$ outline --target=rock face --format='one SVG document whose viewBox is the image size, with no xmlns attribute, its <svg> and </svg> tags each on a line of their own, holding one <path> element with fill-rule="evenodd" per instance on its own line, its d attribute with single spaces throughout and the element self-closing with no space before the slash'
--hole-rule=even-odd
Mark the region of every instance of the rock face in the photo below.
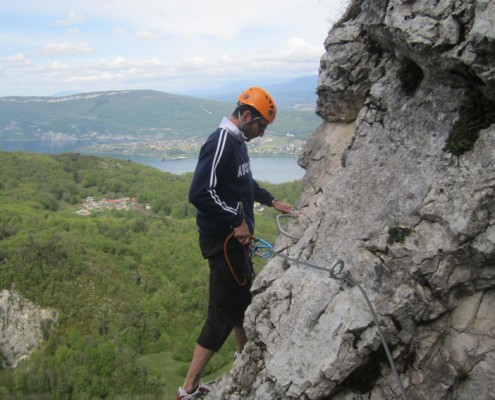
<svg viewBox="0 0 495 400">
<path fill-rule="evenodd" d="M 54 310 L 43 309 L 24 299 L 17 293 L 6 290 L 0 291 L 0 368 L 9 367 L 15 367 L 19 361 L 30 356 L 40 343 L 47 339 L 49 330 L 57 318 L 57 314 Z"/>
<path fill-rule="evenodd" d="M 330 31 L 321 63 L 317 111 L 324 121 L 307 143 L 299 161 L 306 169 L 297 217 L 289 220 L 285 230 L 296 239 L 280 235 L 275 248 L 283 255 L 329 268 L 339 259 L 345 262 L 345 271 L 360 283 L 376 312 L 408 399 L 495 399 L 495 15 L 495 0 L 353 0 L 346 16 Z M 230 373 L 219 379 L 210 399 L 371 399 L 375 400 L 404 398 L 386 355 L 372 315 L 359 288 L 331 278 L 329 274 L 277 256 L 271 260 L 255 281 L 253 302 L 246 315 L 245 325 L 249 340 L 240 360 Z"/>
</svg>

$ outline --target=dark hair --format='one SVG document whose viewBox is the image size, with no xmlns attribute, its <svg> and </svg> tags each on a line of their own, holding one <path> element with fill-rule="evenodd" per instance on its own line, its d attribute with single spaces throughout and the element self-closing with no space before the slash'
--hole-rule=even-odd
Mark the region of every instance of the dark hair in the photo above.
<svg viewBox="0 0 495 400">
<path fill-rule="evenodd" d="M 253 117 L 254 118 L 261 117 L 261 114 L 253 107 L 249 105 L 243 104 L 238 104 L 235 110 L 233 111 L 232 116 L 238 117 L 238 115 L 243 113 L 245 110 L 250 111 L 250 112 Z"/>
</svg>

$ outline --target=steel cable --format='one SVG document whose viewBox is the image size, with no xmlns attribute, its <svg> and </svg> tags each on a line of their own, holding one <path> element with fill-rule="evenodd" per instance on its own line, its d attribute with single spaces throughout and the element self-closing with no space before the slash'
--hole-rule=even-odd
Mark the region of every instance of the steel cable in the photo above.
<svg viewBox="0 0 495 400">
<path fill-rule="evenodd" d="M 345 282 L 352 287 L 357 286 L 362 294 L 372 316 L 381 340 L 392 370 L 398 383 L 403 400 L 408 400 L 408 397 L 404 388 L 402 380 L 396 366 L 385 336 L 380 326 L 378 317 L 367 295 L 359 281 L 354 278 L 350 273 L 344 271 L 345 265 L 344 261 L 340 259 L 335 262 L 330 269 L 322 266 L 293 258 L 285 255 L 280 252 L 274 251 L 272 246 L 270 253 L 266 249 L 267 242 L 263 241 L 264 245 L 263 250 L 263 257 L 267 258 L 272 254 L 294 263 L 304 265 L 311 268 L 329 273 L 330 277 L 333 279 Z M 280 218 L 288 217 L 289 218 L 297 218 L 292 214 L 281 214 L 277 216 L 277 224 L 279 232 L 283 235 L 292 239 L 299 240 L 300 238 L 289 234 L 281 227 Z M 256 244 L 254 247 L 254 252 L 256 255 Z"/>
</svg>

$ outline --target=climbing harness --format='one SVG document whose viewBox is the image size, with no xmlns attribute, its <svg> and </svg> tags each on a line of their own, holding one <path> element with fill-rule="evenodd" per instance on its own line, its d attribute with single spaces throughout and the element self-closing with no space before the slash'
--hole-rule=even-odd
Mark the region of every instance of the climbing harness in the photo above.
<svg viewBox="0 0 495 400">
<path fill-rule="evenodd" d="M 328 272 L 331 278 L 348 284 L 352 287 L 357 286 L 362 294 L 373 318 L 391 367 L 399 386 L 403 399 L 408 400 L 402 381 L 397 369 L 390 350 L 387 341 L 379 323 L 378 317 L 366 293 L 358 280 L 354 279 L 348 271 L 344 271 L 345 265 L 344 261 L 340 259 L 334 262 L 330 268 L 326 268 L 315 264 L 293 258 L 273 250 L 273 246 L 263 240 L 258 238 L 254 238 L 254 242 L 252 246 L 254 254 L 259 255 L 266 259 L 274 255 L 295 263 L 299 265 L 304 265 L 311 268 L 323 271 Z M 276 219 L 279 232 L 283 235 L 292 239 L 301 239 L 286 232 L 281 226 L 280 218 L 297 218 L 292 214 L 279 214 Z"/>
</svg>

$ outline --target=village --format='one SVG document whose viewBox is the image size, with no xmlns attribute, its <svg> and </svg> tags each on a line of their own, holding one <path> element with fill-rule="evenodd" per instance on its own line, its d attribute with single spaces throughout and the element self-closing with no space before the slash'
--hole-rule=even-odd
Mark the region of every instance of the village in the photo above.
<svg viewBox="0 0 495 400">
<path fill-rule="evenodd" d="M 82 208 L 75 213 L 82 216 L 90 215 L 92 211 L 103 210 L 137 210 L 142 211 L 143 209 L 147 211 L 151 211 L 151 205 L 147 204 L 143 207 L 138 201 L 136 197 L 124 197 L 116 199 L 110 199 L 104 198 L 100 200 L 96 200 L 92 197 L 87 197 L 85 202 L 82 204 Z"/>
<path fill-rule="evenodd" d="M 124 197 L 116 199 L 110 199 L 104 198 L 100 200 L 96 200 L 92 197 L 87 197 L 85 202 L 82 205 L 80 209 L 75 212 L 77 214 L 83 216 L 89 216 L 93 211 L 110 210 L 135 210 L 150 213 L 152 209 L 151 205 L 147 204 L 143 207 L 135 197 Z M 254 211 L 257 213 L 262 213 L 265 207 L 256 201 L 254 204 Z"/>
<path fill-rule="evenodd" d="M 196 137 L 185 139 L 173 139 L 163 140 L 150 137 L 145 139 L 137 140 L 131 140 L 127 137 L 120 137 L 105 143 L 92 144 L 79 149 L 82 153 L 101 154 L 115 154 L 141 156 L 157 158 L 164 160 L 168 160 L 184 158 L 196 158 L 204 139 L 200 137 Z M 251 155 L 259 157 L 296 156 L 301 152 L 305 141 L 300 139 L 296 138 L 294 134 L 288 133 L 284 136 L 280 136 L 268 135 L 259 139 L 258 141 L 249 143 L 248 147 Z"/>
</svg>

